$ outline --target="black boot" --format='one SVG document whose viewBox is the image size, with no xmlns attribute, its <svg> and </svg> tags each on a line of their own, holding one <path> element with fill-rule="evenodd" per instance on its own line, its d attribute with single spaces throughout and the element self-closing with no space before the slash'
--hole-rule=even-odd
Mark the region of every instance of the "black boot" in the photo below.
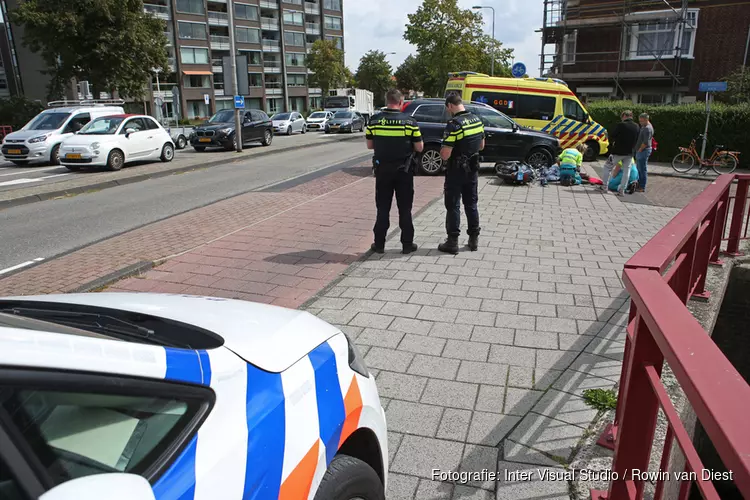
<svg viewBox="0 0 750 500">
<path fill-rule="evenodd" d="M 459 253 L 458 241 L 458 237 L 448 236 L 445 242 L 440 244 L 437 249 L 441 252 L 455 255 Z"/>
<path fill-rule="evenodd" d="M 416 244 L 412 243 L 408 244 L 403 244 L 402 247 L 402 254 L 409 254 L 414 252 L 417 251 L 418 247 Z"/>
<path fill-rule="evenodd" d="M 478 235 L 469 235 L 468 246 L 470 250 L 471 251 L 477 251 L 478 249 Z"/>
<path fill-rule="evenodd" d="M 384 247 L 378 247 L 374 242 L 371 246 L 371 250 L 375 253 L 382 254 L 384 253 Z"/>
</svg>

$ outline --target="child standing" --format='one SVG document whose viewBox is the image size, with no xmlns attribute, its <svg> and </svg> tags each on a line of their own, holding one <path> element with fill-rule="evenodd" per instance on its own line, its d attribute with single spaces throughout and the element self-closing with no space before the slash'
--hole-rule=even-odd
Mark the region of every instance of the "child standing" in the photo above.
<svg viewBox="0 0 750 500">
<path fill-rule="evenodd" d="M 575 148 L 568 148 L 563 151 L 558 159 L 558 163 L 560 170 L 560 181 L 561 185 L 566 186 L 581 184 L 582 180 L 578 172 L 583 162 L 583 157 L 588 147 L 583 143 L 579 143 Z"/>
</svg>

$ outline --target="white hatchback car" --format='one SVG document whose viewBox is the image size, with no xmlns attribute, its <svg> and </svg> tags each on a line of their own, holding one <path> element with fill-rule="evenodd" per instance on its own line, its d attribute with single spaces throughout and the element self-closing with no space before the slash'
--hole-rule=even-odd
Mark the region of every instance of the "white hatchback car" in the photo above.
<svg viewBox="0 0 750 500">
<path fill-rule="evenodd" d="M 169 133 L 150 116 L 121 114 L 101 117 L 90 122 L 75 135 L 62 142 L 59 155 L 61 163 L 70 170 L 77 170 L 85 166 L 104 166 L 111 170 L 119 170 L 127 163 L 139 161 L 157 161 L 170 162 L 174 157 L 175 146 Z"/>
<path fill-rule="evenodd" d="M 239 500 L 243 499 L 344 500 L 385 500 L 388 465 L 387 428 L 375 381 L 355 347 L 339 329 L 305 312 L 237 300 L 177 295 L 94 293 L 0 298 L 0 499 L 39 498 L 43 500 Z"/>
<path fill-rule="evenodd" d="M 327 122 L 333 117 L 333 113 L 329 111 L 316 111 L 309 116 L 306 121 L 306 125 L 308 130 L 313 130 L 320 131 L 324 130 Z"/>
</svg>

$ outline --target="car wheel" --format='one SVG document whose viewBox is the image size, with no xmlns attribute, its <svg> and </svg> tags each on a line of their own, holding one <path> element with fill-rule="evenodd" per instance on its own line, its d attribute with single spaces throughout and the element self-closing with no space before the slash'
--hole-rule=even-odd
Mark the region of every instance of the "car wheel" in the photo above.
<svg viewBox="0 0 750 500">
<path fill-rule="evenodd" d="M 200 146 L 193 146 L 193 149 L 197 152 L 204 152 L 206 149 L 206 147 Z"/>
<path fill-rule="evenodd" d="M 287 137 L 288 136 L 291 136 L 293 133 L 292 127 L 290 126 L 289 126 L 286 132 Z"/>
<path fill-rule="evenodd" d="M 346 455 L 338 455 L 331 462 L 319 486 L 314 499 L 319 500 L 350 500 L 354 499 L 365 500 L 385 500 L 384 486 L 375 470 L 362 460 Z"/>
<path fill-rule="evenodd" d="M 175 151 L 174 146 L 170 143 L 165 143 L 162 149 L 161 157 L 160 158 L 162 162 L 170 162 L 173 160 Z"/>
<path fill-rule="evenodd" d="M 124 163 L 124 154 L 119 150 L 114 150 L 109 153 L 107 164 L 107 168 L 112 171 L 118 171 L 123 167 Z"/>
<path fill-rule="evenodd" d="M 65 165 L 66 168 L 71 171 L 76 172 L 81 170 L 81 166 L 67 165 Z"/>
<path fill-rule="evenodd" d="M 25 166 L 29 164 L 29 161 L 23 160 L 11 160 L 11 164 L 12 163 L 17 166 Z"/>
<path fill-rule="evenodd" d="M 436 175 L 441 172 L 443 165 L 443 161 L 440 155 L 439 147 L 433 145 L 426 147 L 421 157 L 420 164 L 420 168 L 421 172 L 427 175 Z"/>
<path fill-rule="evenodd" d="M 598 142 L 594 141 L 589 141 L 585 143 L 588 148 L 584 156 L 584 161 L 594 161 L 598 158 L 600 151 L 600 146 Z"/>
<path fill-rule="evenodd" d="M 264 134 L 264 137 L 262 143 L 263 146 L 270 146 L 272 142 L 273 136 L 272 132 L 270 130 L 266 130 Z"/>
<path fill-rule="evenodd" d="M 526 159 L 526 163 L 535 168 L 546 168 L 550 166 L 553 162 L 553 158 L 552 153 L 548 150 L 542 147 L 538 147 L 532 149 Z"/>
<path fill-rule="evenodd" d="M 224 144 L 224 147 L 225 151 L 232 151 L 236 150 L 236 134 L 231 140 L 231 141 Z"/>
<path fill-rule="evenodd" d="M 50 164 L 53 165 L 59 165 L 60 163 L 59 155 L 60 145 L 58 144 L 53 147 L 50 154 Z"/>
<path fill-rule="evenodd" d="M 302 134 L 305 134 L 307 132 L 307 128 L 306 125 L 303 124 L 301 131 Z"/>
<path fill-rule="evenodd" d="M 187 140 L 185 136 L 181 135 L 177 138 L 176 143 L 176 149 L 180 150 L 184 149 L 187 145 Z"/>
</svg>

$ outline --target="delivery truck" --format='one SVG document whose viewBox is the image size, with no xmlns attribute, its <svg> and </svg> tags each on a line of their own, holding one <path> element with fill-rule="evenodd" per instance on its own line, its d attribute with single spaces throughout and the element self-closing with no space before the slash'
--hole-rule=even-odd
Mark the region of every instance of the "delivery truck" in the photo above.
<svg viewBox="0 0 750 500">
<path fill-rule="evenodd" d="M 330 95 L 325 98 L 323 104 L 325 111 L 337 112 L 338 111 L 348 111 L 357 112 L 363 116 L 368 123 L 370 118 L 374 113 L 374 100 L 373 93 L 367 90 L 361 89 L 350 89 L 334 89 L 330 90 Z"/>
</svg>

